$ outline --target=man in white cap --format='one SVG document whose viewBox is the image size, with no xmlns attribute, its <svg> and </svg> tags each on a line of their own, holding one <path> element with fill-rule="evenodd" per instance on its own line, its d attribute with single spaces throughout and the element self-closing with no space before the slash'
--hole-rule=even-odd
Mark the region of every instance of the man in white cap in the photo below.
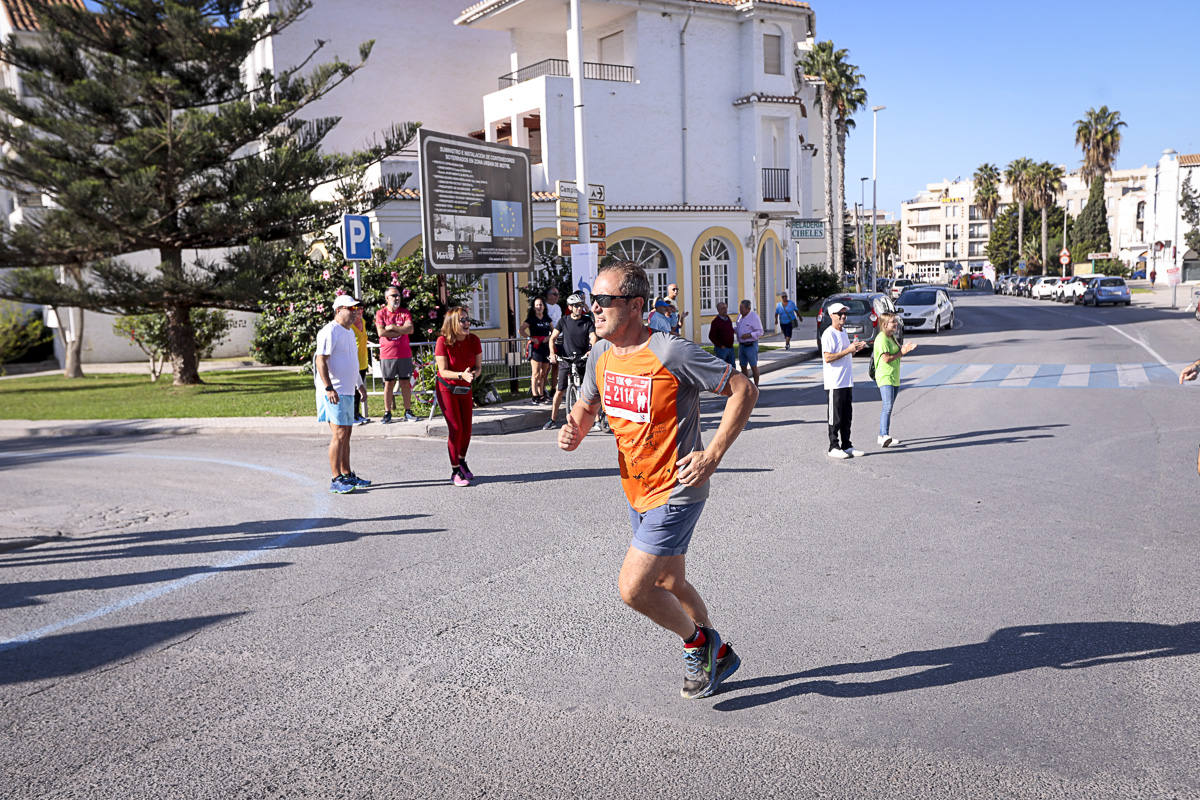
<svg viewBox="0 0 1200 800">
<path fill-rule="evenodd" d="M 316 390 L 317 420 L 330 424 L 331 438 L 328 453 L 332 477 L 329 492 L 334 493 L 348 493 L 359 487 L 369 486 L 371 482 L 356 476 L 350 467 L 349 442 L 354 423 L 353 400 L 355 392 L 366 400 L 365 386 L 358 369 L 358 352 L 357 343 L 351 324 L 354 310 L 360 307 L 359 301 L 346 293 L 336 297 L 333 303 L 334 318 L 321 329 L 317 336 L 314 364 Z"/>
<path fill-rule="evenodd" d="M 827 391 L 828 399 L 827 403 L 829 446 L 828 456 L 837 459 L 844 459 L 865 454 L 851 445 L 852 404 L 852 356 L 866 347 L 866 343 L 858 340 L 851 342 L 844 329 L 848 306 L 840 302 L 833 302 L 827 308 L 831 323 L 821 336 L 824 386 Z"/>
</svg>

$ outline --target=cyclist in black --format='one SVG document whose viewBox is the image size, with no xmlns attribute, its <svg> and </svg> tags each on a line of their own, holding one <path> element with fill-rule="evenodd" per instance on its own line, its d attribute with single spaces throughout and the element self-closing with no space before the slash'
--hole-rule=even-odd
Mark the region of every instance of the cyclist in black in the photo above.
<svg viewBox="0 0 1200 800">
<path fill-rule="evenodd" d="M 558 364 L 560 359 L 568 363 L 558 369 L 558 380 L 552 403 L 550 420 L 543 425 L 543 430 L 550 430 L 560 426 L 556 419 L 561 401 L 574 373 L 576 390 L 581 384 L 583 371 L 588 353 L 597 340 L 594 320 L 586 312 L 583 297 L 575 292 L 568 297 L 567 303 L 570 314 L 561 317 L 550 336 L 549 345 L 551 364 Z"/>
</svg>

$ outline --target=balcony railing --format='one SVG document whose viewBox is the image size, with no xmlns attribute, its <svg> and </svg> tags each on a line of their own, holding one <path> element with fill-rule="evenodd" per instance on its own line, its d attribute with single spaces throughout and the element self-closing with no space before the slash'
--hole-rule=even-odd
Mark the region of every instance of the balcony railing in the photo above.
<svg viewBox="0 0 1200 800">
<path fill-rule="evenodd" d="M 504 89 L 537 77 L 548 76 L 570 77 L 569 62 L 565 59 L 550 58 L 540 61 L 499 77 L 499 88 Z M 629 66 L 596 62 L 583 62 L 583 75 L 585 79 L 632 83 L 634 79 L 634 68 Z"/>
<path fill-rule="evenodd" d="M 762 168 L 762 198 L 764 202 L 790 202 L 789 172 L 788 168 Z"/>
</svg>

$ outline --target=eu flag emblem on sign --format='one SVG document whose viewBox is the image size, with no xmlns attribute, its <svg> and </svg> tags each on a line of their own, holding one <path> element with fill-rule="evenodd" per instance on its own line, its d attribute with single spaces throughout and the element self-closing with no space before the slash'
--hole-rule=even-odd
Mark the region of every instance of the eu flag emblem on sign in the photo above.
<svg viewBox="0 0 1200 800">
<path fill-rule="evenodd" d="M 508 201 L 492 200 L 492 218 L 493 236 L 508 237 L 518 237 L 523 235 L 522 215 L 523 203 L 519 201 Z"/>
</svg>

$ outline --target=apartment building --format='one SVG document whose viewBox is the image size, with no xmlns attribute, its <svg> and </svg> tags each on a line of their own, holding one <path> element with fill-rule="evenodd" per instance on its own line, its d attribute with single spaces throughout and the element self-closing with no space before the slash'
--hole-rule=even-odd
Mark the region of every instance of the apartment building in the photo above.
<svg viewBox="0 0 1200 800">
<path fill-rule="evenodd" d="M 790 240 L 788 219 L 822 217 L 820 122 L 814 108 L 814 89 L 795 83 L 794 62 L 815 36 L 814 13 L 806 3 L 788 0 L 582 0 L 587 181 L 606 185 L 607 252 L 643 263 L 659 292 L 672 282 L 679 283 L 690 337 L 703 340 L 717 302 L 750 299 L 758 309 L 773 306 L 775 293 L 792 284 L 796 267 L 824 262 L 821 239 Z M 259 45 L 251 69 L 282 69 L 302 58 L 314 38 L 327 39 L 329 53 L 349 53 L 365 38 L 378 40 L 367 66 L 352 83 L 329 96 L 314 113 L 339 114 L 344 120 L 327 141 L 334 148 L 354 148 L 366 134 L 397 120 L 419 120 L 428 128 L 528 148 L 531 153 L 535 250 L 556 255 L 555 182 L 575 179 L 573 89 L 568 73 L 569 7 L 566 0 L 485 0 L 456 13 L 444 4 L 407 0 L 382 6 L 362 0 L 317 0 L 309 14 L 291 30 Z M 395 255 L 410 255 L 421 247 L 415 154 L 386 162 L 381 170 L 414 175 L 388 203 L 372 212 L 373 234 L 391 242 Z M 513 282 L 526 283 L 527 274 L 481 274 L 471 301 L 473 315 L 484 322 L 481 336 L 507 336 Z"/>
<path fill-rule="evenodd" d="M 900 259 L 904 266 L 904 275 L 928 282 L 944 283 L 963 271 L 982 270 L 987 264 L 985 249 L 993 226 L 975 203 L 973 182 L 956 179 L 927 184 L 926 190 L 901 205 Z M 1011 202 L 1011 192 L 1006 185 L 1000 185 L 1001 211 Z"/>
</svg>

